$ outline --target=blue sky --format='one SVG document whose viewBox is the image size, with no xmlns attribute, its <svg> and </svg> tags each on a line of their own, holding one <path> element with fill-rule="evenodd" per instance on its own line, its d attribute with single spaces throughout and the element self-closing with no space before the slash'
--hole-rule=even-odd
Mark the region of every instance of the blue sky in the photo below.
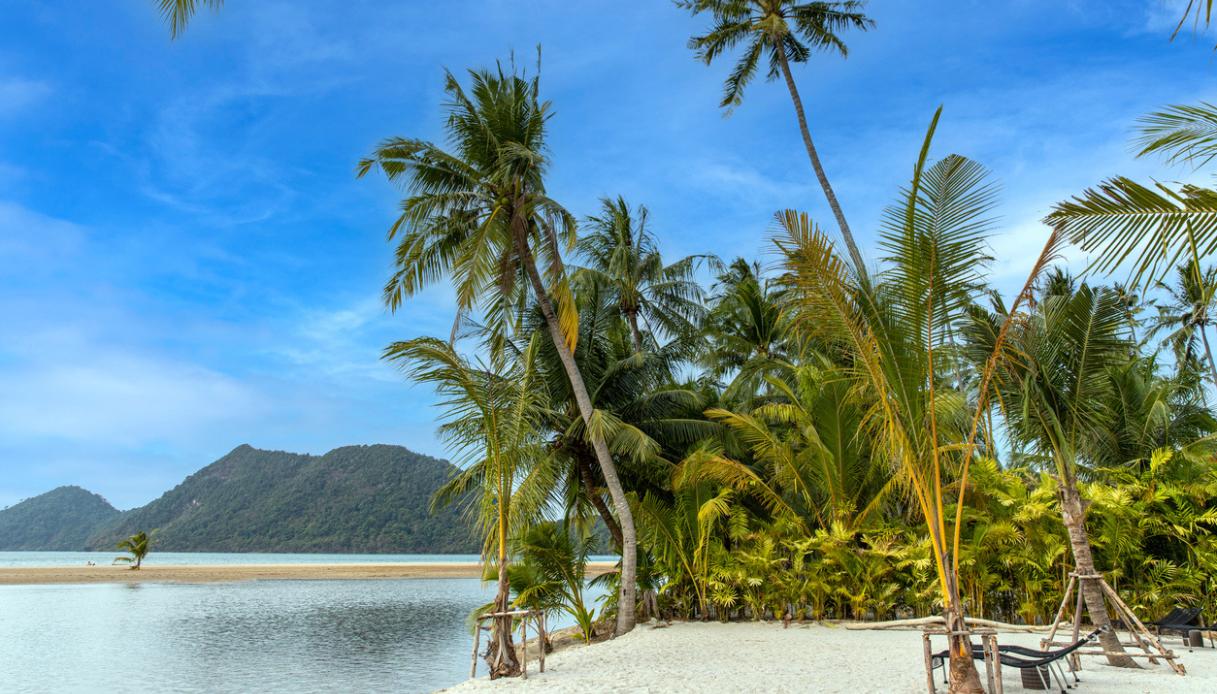
<svg viewBox="0 0 1217 694">
<path fill-rule="evenodd" d="M 730 119 L 716 109 L 728 63 L 707 68 L 694 61 L 684 41 L 705 25 L 662 0 L 383 2 L 372 0 L 229 0 L 220 14 L 202 13 L 179 41 L 171 42 L 150 0 L 0 2 L 0 271 L 0 507 L 62 484 L 81 484 L 125 508 L 145 503 L 238 444 L 315 453 L 351 443 L 394 443 L 439 456 L 430 391 L 411 386 L 377 357 L 390 340 L 448 332 L 452 295 L 438 286 L 390 316 L 378 299 L 392 259 L 384 238 L 398 196 L 382 180 L 354 180 L 354 163 L 386 135 L 440 137 L 443 66 L 459 70 L 544 46 L 543 92 L 553 103 L 551 193 L 579 215 L 593 212 L 598 196 L 619 194 L 648 205 L 664 254 L 760 255 L 774 210 L 793 206 L 830 220 L 800 145 L 787 95 L 780 85 L 757 82 Z M 961 153 L 987 164 L 1003 187 L 1001 232 L 993 238 L 993 282 L 1006 290 L 1018 284 L 1047 233 L 1036 221 L 1058 200 L 1114 173 L 1175 179 L 1189 175 L 1133 158 L 1128 139 L 1135 117 L 1163 104 L 1214 98 L 1212 37 L 1167 39 L 1180 3 L 1125 0 L 910 0 L 871 3 L 877 29 L 849 37 L 850 59 L 820 56 L 796 72 L 822 156 L 864 250 L 870 250 L 879 213 L 907 176 L 933 108 L 946 105 L 934 153 Z"/>
</svg>

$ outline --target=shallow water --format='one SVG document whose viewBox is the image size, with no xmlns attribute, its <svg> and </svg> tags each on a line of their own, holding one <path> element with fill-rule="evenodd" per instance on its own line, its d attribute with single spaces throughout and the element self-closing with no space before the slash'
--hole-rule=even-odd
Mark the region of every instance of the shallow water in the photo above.
<svg viewBox="0 0 1217 694">
<path fill-rule="evenodd" d="M 492 600 L 493 588 L 473 578 L 345 581 L 272 581 L 187 585 L 176 584 L 0 586 L 0 692 L 180 692 L 187 693 L 426 692 L 455 684 L 468 677 L 472 642 L 464 620 L 474 608 Z"/>
<path fill-rule="evenodd" d="M 216 565 L 239 564 L 286 564 L 309 563 L 327 564 L 350 563 L 461 563 L 478 562 L 479 556 L 472 554 L 306 554 L 282 553 L 226 553 L 154 552 L 150 553 L 145 563 L 152 565 Z M 116 550 L 104 552 L 64 552 L 0 551 L 0 567 L 82 566 L 91 561 L 99 565 L 107 565 L 123 553 Z"/>
</svg>

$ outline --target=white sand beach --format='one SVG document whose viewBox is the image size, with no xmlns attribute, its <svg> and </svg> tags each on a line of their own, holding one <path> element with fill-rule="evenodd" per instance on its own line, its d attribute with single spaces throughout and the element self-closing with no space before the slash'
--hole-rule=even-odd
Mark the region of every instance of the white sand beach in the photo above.
<svg viewBox="0 0 1217 694">
<path fill-rule="evenodd" d="M 544 675 L 537 672 L 535 660 L 530 662 L 528 679 L 504 679 L 493 682 L 482 676 L 445 691 L 459 693 L 491 691 L 598 692 L 786 692 L 924 694 L 926 690 L 920 631 L 853 631 L 838 627 L 794 624 L 788 629 L 773 623 L 677 623 L 660 629 L 645 625 L 620 638 L 589 646 L 574 646 L 548 656 Z M 1079 694 L 1206 693 L 1217 692 L 1217 650 L 1209 648 L 1189 652 L 1176 637 L 1165 642 L 1187 667 L 1187 676 L 1176 675 L 1164 664 L 1137 671 L 1109 667 L 1099 658 L 1083 657 Z M 1038 646 L 1038 634 L 1000 634 L 1001 643 Z M 1003 681 L 1007 692 L 1024 692 L 1016 669 L 1005 667 Z"/>
</svg>

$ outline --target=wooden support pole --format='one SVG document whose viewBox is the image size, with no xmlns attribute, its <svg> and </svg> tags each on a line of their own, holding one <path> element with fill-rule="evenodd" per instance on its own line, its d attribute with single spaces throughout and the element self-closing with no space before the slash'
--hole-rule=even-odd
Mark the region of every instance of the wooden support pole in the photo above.
<svg viewBox="0 0 1217 694">
<path fill-rule="evenodd" d="M 1065 610 L 1077 580 L 1075 576 L 1071 575 L 1061 602 L 1053 622 L 1052 627 L 1045 639 L 1041 641 L 1041 649 L 1046 649 L 1047 645 L 1052 643 L 1059 625 L 1064 616 Z"/>
<path fill-rule="evenodd" d="M 1185 676 L 1186 670 L 1182 664 L 1177 662 L 1172 653 L 1163 647 L 1159 639 L 1151 633 L 1126 604 L 1105 581 L 1101 579 L 1101 584 L 1117 609 L 1126 615 L 1131 624 L 1148 642 L 1154 646 L 1177 674 Z"/>
<path fill-rule="evenodd" d="M 544 612 L 540 612 L 539 617 L 540 640 L 539 663 L 539 669 L 542 674 L 545 670 L 545 658 L 548 641 L 546 619 Z"/>
<path fill-rule="evenodd" d="M 527 629 L 528 615 L 524 615 L 521 619 L 522 647 L 522 679 L 527 679 L 527 646 L 528 642 Z"/>
<path fill-rule="evenodd" d="M 923 631 L 923 645 L 924 661 L 926 673 L 928 690 L 929 694 L 936 694 L 936 689 L 932 665 L 932 652 L 929 631 Z M 944 662 L 944 668 L 949 666 Z"/>
<path fill-rule="evenodd" d="M 477 663 L 478 653 L 480 645 L 480 634 L 482 630 L 480 618 L 475 624 L 475 637 L 472 656 L 472 661 L 470 674 L 470 678 L 476 677 Z"/>
</svg>

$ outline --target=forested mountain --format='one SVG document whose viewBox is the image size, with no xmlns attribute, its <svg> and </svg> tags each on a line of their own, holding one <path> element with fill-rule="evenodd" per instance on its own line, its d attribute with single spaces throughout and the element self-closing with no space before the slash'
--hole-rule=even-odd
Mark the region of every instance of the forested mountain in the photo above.
<svg viewBox="0 0 1217 694">
<path fill-rule="evenodd" d="M 0 550 L 78 550 L 84 547 L 89 536 L 99 527 L 113 522 L 121 514 L 102 497 L 76 486 L 63 486 L 33 498 L 27 499 L 0 511 Z"/>
<path fill-rule="evenodd" d="M 456 470 L 450 463 L 414 453 L 399 446 L 379 445 L 342 447 L 320 456 L 261 450 L 243 444 L 222 458 L 186 478 L 181 484 L 147 505 L 124 514 L 119 521 L 94 534 L 87 543 L 93 549 L 110 549 L 118 539 L 141 530 L 153 533 L 154 551 L 417 553 L 475 552 L 477 548 L 467 524 L 456 510 L 447 509 L 433 516 L 429 511 L 430 496 Z"/>
<path fill-rule="evenodd" d="M 429 510 L 430 497 L 456 470 L 451 464 L 392 445 L 347 446 L 319 456 L 260 450 L 244 444 L 196 473 L 146 506 L 120 513 L 98 496 L 77 487 L 63 487 L 0 511 L 0 550 L 112 550 L 117 541 L 141 530 L 153 535 L 153 551 L 397 553 L 473 553 L 479 549 L 461 512 L 450 507 L 432 516 Z"/>
</svg>

